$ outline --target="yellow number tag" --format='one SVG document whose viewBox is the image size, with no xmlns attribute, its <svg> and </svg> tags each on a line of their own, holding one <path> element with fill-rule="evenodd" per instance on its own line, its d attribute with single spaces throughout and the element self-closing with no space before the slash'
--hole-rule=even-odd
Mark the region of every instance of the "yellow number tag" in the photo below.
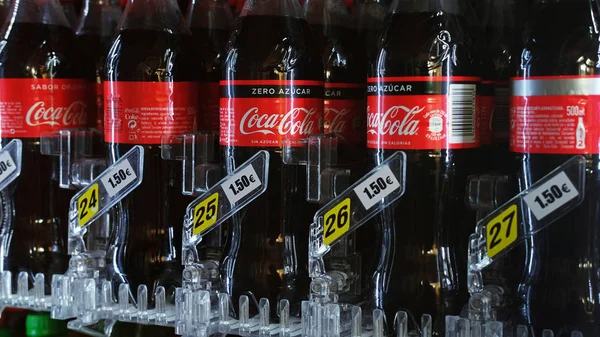
<svg viewBox="0 0 600 337">
<path fill-rule="evenodd" d="M 78 215 L 78 220 L 79 226 L 83 226 L 97 213 L 99 208 L 98 195 L 98 184 L 96 183 L 91 186 L 83 195 L 81 195 L 77 201 Z"/>
<path fill-rule="evenodd" d="M 211 196 L 200 203 L 194 208 L 194 224 L 193 235 L 197 235 L 204 232 L 212 227 L 212 225 L 216 222 L 218 213 L 218 193 L 213 193 Z"/>
<path fill-rule="evenodd" d="M 338 238 L 348 231 L 350 227 L 350 214 L 351 202 L 350 198 L 346 198 L 341 202 L 329 211 L 324 215 L 324 221 L 325 225 L 324 232 L 324 244 L 329 245 Z"/>
<path fill-rule="evenodd" d="M 487 243 L 488 257 L 492 258 L 496 255 L 501 252 L 517 239 L 518 234 L 517 215 L 517 205 L 513 204 L 489 222 L 486 227 L 487 235 Z"/>
</svg>

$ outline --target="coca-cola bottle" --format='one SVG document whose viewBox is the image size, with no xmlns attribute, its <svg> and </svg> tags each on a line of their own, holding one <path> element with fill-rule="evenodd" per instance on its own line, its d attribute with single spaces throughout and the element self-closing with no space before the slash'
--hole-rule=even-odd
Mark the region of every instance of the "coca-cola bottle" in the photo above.
<svg viewBox="0 0 600 337">
<path fill-rule="evenodd" d="M 81 17 L 75 31 L 79 48 L 93 70 L 90 71 L 93 75 L 91 88 L 96 102 L 94 114 L 95 118 L 90 121 L 98 130 L 103 130 L 104 110 L 103 81 L 103 75 L 105 58 L 111 43 L 112 38 L 121 16 L 121 10 L 118 0 L 112 0 L 108 1 L 100 0 L 84 0 L 82 10 Z"/>
<path fill-rule="evenodd" d="M 485 23 L 484 28 L 485 44 L 482 49 L 482 82 L 478 89 L 480 112 L 479 117 L 481 150 L 479 160 L 484 161 L 486 166 L 485 173 L 506 176 L 511 170 L 511 155 L 508 148 L 509 114 L 509 79 L 515 75 L 516 69 L 516 62 L 519 54 L 515 22 L 516 2 L 512 0 L 478 0 L 480 16 Z M 482 273 L 484 286 L 491 286 L 486 289 L 499 292 L 495 294 L 499 300 L 494 303 L 498 319 L 505 320 L 513 306 L 513 300 L 521 275 L 523 254 L 520 246 L 509 254 L 486 268 Z M 496 190 L 497 195 L 502 195 L 508 197 L 515 194 L 516 190 L 503 185 L 504 190 Z M 480 207 L 478 211 L 479 220 L 493 210 Z M 508 200 L 499 200 L 500 205 Z"/>
<path fill-rule="evenodd" d="M 248 294 L 255 305 L 261 297 L 270 299 L 272 312 L 276 311 L 279 299 L 288 299 L 292 306 L 292 312 L 297 313 L 300 301 L 305 298 L 308 287 L 307 258 L 308 252 L 308 227 L 318 206 L 306 203 L 306 167 L 291 163 L 283 164 L 282 142 L 287 141 L 291 147 L 287 153 L 292 158 L 302 158 L 304 151 L 301 139 L 318 132 L 323 109 L 323 67 L 309 27 L 297 0 L 248 0 L 232 34 L 224 66 L 220 108 L 221 119 L 220 140 L 223 150 L 225 168 L 228 173 L 241 165 L 259 150 L 268 150 L 270 154 L 268 185 L 266 192 L 256 199 L 230 221 L 230 233 L 221 267 L 221 278 L 224 290 L 232 295 L 235 304 L 241 294 Z M 257 306 L 252 304 L 252 310 L 256 313 Z"/>
<path fill-rule="evenodd" d="M 399 0 L 381 33 L 378 55 L 370 60 L 367 82 L 367 135 L 368 161 L 373 168 L 397 150 L 406 152 L 406 191 L 402 198 L 394 205 L 385 209 L 377 218 L 379 235 L 382 240 L 378 265 L 372 279 L 370 296 L 372 306 L 385 310 L 387 321 L 391 327 L 396 310 L 407 310 L 412 317 L 411 322 L 419 322 L 421 314 L 430 314 L 434 317 L 435 331 L 443 332 L 443 315 L 459 314 L 468 297 L 466 286 L 466 274 L 467 240 L 475 225 L 474 214 L 465 205 L 465 188 L 468 176 L 476 172 L 479 137 L 477 125 L 476 90 L 478 83 L 479 60 L 473 58 L 473 38 L 465 14 L 469 4 L 462 0 L 431 0 L 416 2 L 408 0 Z"/>
<path fill-rule="evenodd" d="M 199 114 L 204 117 L 199 120 L 198 129 L 203 132 L 211 132 L 218 133 L 220 126 L 219 106 L 220 92 L 220 84 L 222 69 L 226 54 L 226 48 L 230 33 L 233 28 L 233 16 L 227 0 L 192 0 L 189 5 L 186 20 L 191 29 L 197 59 L 202 61 L 206 75 L 205 81 L 200 82 L 198 95 L 199 103 Z M 220 261 L 227 234 L 226 225 L 221 225 L 202 237 L 203 244 L 198 249 L 200 261 L 212 261 L 216 265 Z M 215 153 L 218 153 L 218 144 L 214 144 L 216 149 Z"/>
<path fill-rule="evenodd" d="M 159 285 L 165 288 L 168 298 L 172 297 L 176 286 L 180 285 L 182 272 L 180 256 L 182 224 L 187 201 L 182 194 L 182 167 L 180 161 L 168 161 L 161 159 L 161 138 L 193 132 L 197 117 L 197 79 L 200 75 L 193 51 L 191 35 L 175 0 L 137 0 L 128 2 L 113 43 L 107 55 L 104 73 L 105 116 L 104 133 L 107 148 L 108 164 L 112 164 L 135 145 L 144 146 L 144 180 L 130 195 L 118 204 L 114 213 L 114 234 L 107 253 L 108 278 L 117 283 L 128 282 L 134 294 L 140 284 L 145 284 L 152 295 Z"/>
<path fill-rule="evenodd" d="M 585 197 L 582 204 L 559 219 L 548 228 L 528 239 L 525 244 L 526 254 L 525 265 L 518 293 L 520 323 L 531 325 L 534 335 L 541 335 L 543 329 L 552 329 L 558 336 L 567 336 L 575 329 L 587 336 L 599 336 L 600 310 L 598 280 L 600 262 L 598 254 L 600 231 L 598 224 L 600 220 L 598 186 L 599 179 L 598 114 L 600 79 L 600 58 L 599 32 L 600 3 L 595 0 L 558 0 L 553 1 L 535 1 L 532 20 L 528 23 L 523 40 L 525 45 L 520 58 L 518 76 L 511 81 L 510 134 L 510 149 L 515 155 L 515 176 L 521 190 L 528 188 L 541 178 L 576 154 L 586 156 Z M 554 201 L 545 196 L 538 200 L 542 209 Z"/>
<path fill-rule="evenodd" d="M 352 18 L 349 14 L 343 0 L 305 0 L 304 10 L 315 40 L 319 52 L 322 56 L 324 68 L 325 93 L 323 118 L 324 133 L 336 135 L 338 139 L 337 154 L 337 166 L 344 169 L 350 169 L 352 182 L 361 177 L 366 171 L 366 121 L 364 112 L 366 95 L 365 84 L 366 69 L 360 54 L 359 44 L 356 40 L 356 31 L 353 26 Z M 349 262 L 340 264 L 355 270 L 342 270 L 350 275 L 357 273 L 361 280 L 357 283 L 356 292 L 365 285 L 369 275 L 363 270 L 372 265 L 373 245 L 375 238 L 371 229 L 360 228 L 358 234 L 352 233 L 341 243 L 337 245 L 331 255 L 336 255 L 335 259 L 345 257 Z M 360 254 L 361 264 L 348 259 L 357 250 Z"/>
<path fill-rule="evenodd" d="M 484 16 L 484 28 L 486 41 L 482 74 L 482 84 L 480 88 L 480 104 L 481 108 L 480 117 L 481 145 L 487 147 L 487 151 L 491 152 L 492 168 L 503 173 L 508 173 L 508 131 L 509 79 L 514 76 L 516 65 L 515 61 L 519 53 L 516 48 L 518 42 L 515 23 L 515 12 L 517 8 L 514 0 L 499 0 L 495 1 L 481 0 L 485 9 Z"/>
<path fill-rule="evenodd" d="M 60 3 L 68 22 L 72 29 L 76 29 L 74 28 L 77 27 L 77 24 L 79 16 L 74 0 L 61 0 Z"/>
<path fill-rule="evenodd" d="M 207 131 L 219 131 L 220 124 L 219 117 L 219 107 L 220 91 L 219 82 L 221 78 L 222 67 L 226 54 L 226 47 L 233 25 L 233 16 L 226 0 L 195 0 L 190 3 L 188 11 L 187 20 L 190 27 L 197 51 L 197 56 L 203 63 L 208 79 L 200 84 L 200 114 L 205 117 L 200 122 L 199 129 Z"/>
<path fill-rule="evenodd" d="M 23 140 L 22 172 L 14 187 L 14 199 L 4 202 L 14 202 L 14 221 L 12 241 L 7 259 L 8 267 L 15 275 L 22 270 L 31 274 L 44 273 L 48 285 L 52 275 L 65 272 L 68 260 L 65 244 L 68 222 L 69 200 L 73 193 L 59 188 L 58 178 L 59 162 L 57 157 L 43 156 L 40 151 L 40 133 L 86 126 L 88 109 L 86 72 L 76 47 L 74 35 L 57 1 L 14 0 L 10 10 L 11 15 L 2 34 L 0 45 L 0 101 L 1 139 L 4 146 L 14 137 Z"/>
</svg>

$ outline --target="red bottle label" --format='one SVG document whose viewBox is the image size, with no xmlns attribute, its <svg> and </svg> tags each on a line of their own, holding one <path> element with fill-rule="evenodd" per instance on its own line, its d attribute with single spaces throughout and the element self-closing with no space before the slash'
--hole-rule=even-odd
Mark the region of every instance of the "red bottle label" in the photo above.
<svg viewBox="0 0 600 337">
<path fill-rule="evenodd" d="M 220 118 L 220 144 L 232 146 L 267 147 L 280 147 L 284 139 L 289 141 L 292 146 L 301 144 L 300 140 L 320 132 L 320 125 L 323 109 L 323 83 L 319 81 L 289 81 L 267 80 L 235 80 L 233 81 L 221 81 Z"/>
<path fill-rule="evenodd" d="M 2 137 L 17 138 L 39 138 L 42 132 L 50 132 L 62 129 L 87 127 L 88 108 L 88 81 L 80 79 L 0 79 L 0 116 Z"/>
<path fill-rule="evenodd" d="M 491 119 L 495 104 L 494 87 L 494 81 L 482 81 L 478 91 L 479 99 L 479 119 L 480 145 L 488 145 L 492 143 L 493 135 L 492 119 Z"/>
<path fill-rule="evenodd" d="M 363 108 L 364 104 L 365 90 L 364 85 L 360 84 L 346 83 L 325 83 L 325 88 L 324 113 L 323 117 L 324 121 L 324 133 L 332 133 L 339 137 L 341 141 L 347 144 L 356 144 L 361 142 L 361 138 L 364 139 L 364 127 L 365 121 Z"/>
<path fill-rule="evenodd" d="M 162 136 L 175 136 L 195 131 L 198 107 L 197 101 L 198 85 L 193 82 L 142 82 L 104 81 L 105 103 L 105 142 L 117 143 L 156 145 L 161 144 Z"/>
<path fill-rule="evenodd" d="M 512 152 L 546 154 L 599 154 L 599 141 L 600 131 L 598 127 L 598 122 L 600 118 L 600 76 L 588 76 L 582 77 L 572 76 L 516 78 L 512 80 L 510 118 L 510 147 Z"/>
<path fill-rule="evenodd" d="M 97 129 L 102 130 L 104 129 L 104 90 L 103 83 L 100 83 L 96 82 L 94 88 L 95 88 L 94 92 L 94 96 L 96 99 L 96 106 L 97 110 L 96 121 L 95 125 Z"/>
<path fill-rule="evenodd" d="M 220 86 L 218 82 L 204 82 L 199 84 L 199 100 L 200 98 L 199 107 L 200 107 L 199 114 L 199 130 L 206 131 L 219 131 L 220 125 L 219 105 L 220 95 Z"/>
<path fill-rule="evenodd" d="M 473 77 L 425 77 L 398 77 L 368 78 L 367 93 L 367 144 L 368 148 L 393 149 L 446 149 L 473 148 L 479 146 L 479 124 L 477 89 L 479 78 Z"/>
</svg>

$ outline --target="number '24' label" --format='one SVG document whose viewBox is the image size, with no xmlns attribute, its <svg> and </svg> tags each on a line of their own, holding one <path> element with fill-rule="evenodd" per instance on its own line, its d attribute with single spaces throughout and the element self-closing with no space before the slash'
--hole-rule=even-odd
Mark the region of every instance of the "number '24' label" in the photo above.
<svg viewBox="0 0 600 337">
<path fill-rule="evenodd" d="M 83 226 L 85 224 L 97 213 L 99 209 L 98 194 L 98 184 L 94 183 L 83 195 L 81 195 L 77 201 L 78 217 L 78 222 L 79 226 Z"/>
</svg>

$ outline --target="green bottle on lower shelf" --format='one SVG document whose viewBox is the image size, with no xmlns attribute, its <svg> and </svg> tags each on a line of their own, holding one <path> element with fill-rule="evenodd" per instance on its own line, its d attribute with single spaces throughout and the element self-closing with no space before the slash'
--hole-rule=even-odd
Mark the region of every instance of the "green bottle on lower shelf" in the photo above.
<svg viewBox="0 0 600 337">
<path fill-rule="evenodd" d="M 26 319 L 25 328 L 25 332 L 27 337 L 56 337 L 67 336 L 68 333 L 67 328 L 67 321 L 55 320 L 51 319 L 49 313 L 32 312 L 27 315 Z"/>
</svg>

